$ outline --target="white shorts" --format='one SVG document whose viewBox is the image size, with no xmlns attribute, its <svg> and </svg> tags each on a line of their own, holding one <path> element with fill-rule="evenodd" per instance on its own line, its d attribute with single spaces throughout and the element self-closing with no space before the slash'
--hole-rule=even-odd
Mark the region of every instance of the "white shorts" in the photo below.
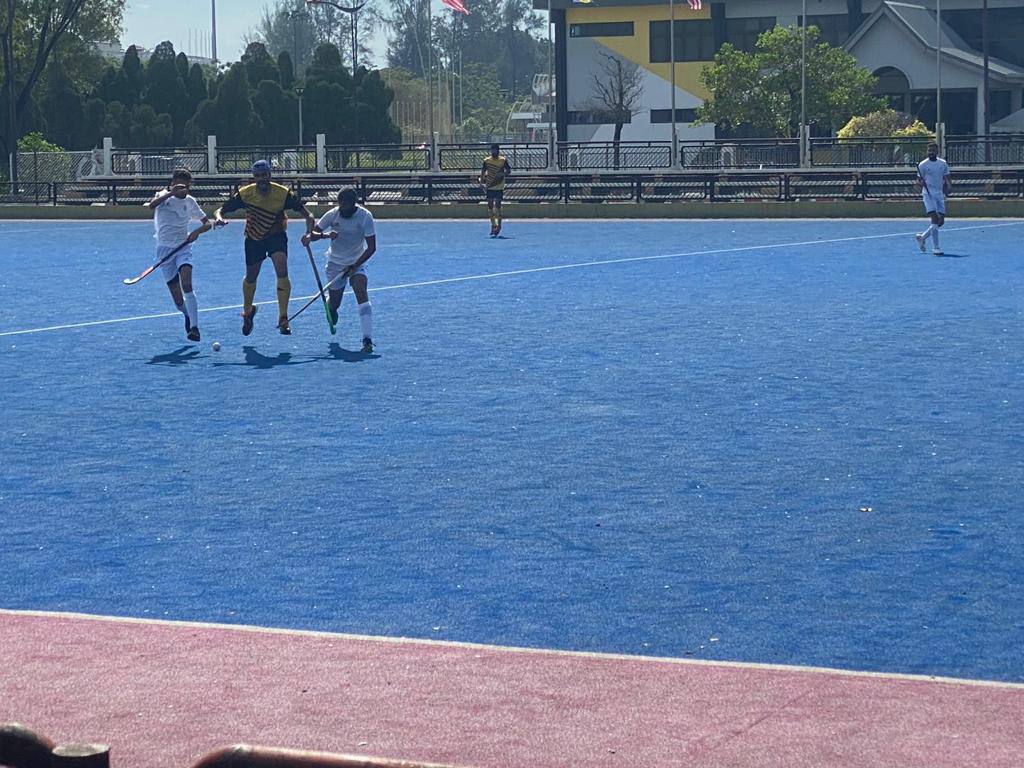
<svg viewBox="0 0 1024 768">
<path fill-rule="evenodd" d="M 326 276 L 326 280 L 325 287 L 341 275 L 348 266 L 335 263 L 336 262 L 328 261 L 325 268 Z M 357 269 L 349 274 L 346 279 L 349 283 L 353 275 L 361 275 L 366 276 L 365 263 Z M 342 280 L 338 279 L 338 281 L 333 283 L 328 290 L 343 290 L 345 286 Z"/>
<path fill-rule="evenodd" d="M 940 194 L 933 194 L 926 190 L 923 194 L 923 201 L 926 213 L 934 212 L 945 216 L 945 204 L 944 195 Z"/>
<path fill-rule="evenodd" d="M 191 244 L 187 244 L 170 259 L 161 266 L 165 282 L 170 283 L 177 279 L 181 267 L 187 264 L 192 265 L 192 255 Z M 170 246 L 158 245 L 156 248 L 155 261 L 158 262 L 173 250 L 175 246 Z"/>
</svg>

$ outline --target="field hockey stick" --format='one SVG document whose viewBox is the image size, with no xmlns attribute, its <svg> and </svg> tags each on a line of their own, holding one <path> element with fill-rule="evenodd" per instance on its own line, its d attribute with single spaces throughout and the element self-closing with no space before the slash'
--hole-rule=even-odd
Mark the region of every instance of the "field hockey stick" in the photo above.
<svg viewBox="0 0 1024 768">
<path fill-rule="evenodd" d="M 329 329 L 332 335 L 336 335 L 336 330 L 327 298 L 324 292 L 324 288 L 315 261 L 310 245 L 306 244 L 305 246 L 316 282 L 319 291 L 319 295 L 322 300 L 326 316 Z"/>
<path fill-rule="evenodd" d="M 183 248 L 191 242 L 188 239 L 177 246 L 165 256 L 155 263 L 146 269 L 136 277 L 123 279 L 123 284 L 128 285 L 132 285 L 137 283 L 152 273 L 158 268 L 167 262 L 177 253 Z"/>
<path fill-rule="evenodd" d="M 351 270 L 351 266 L 333 279 L 329 281 L 327 285 L 322 287 L 322 292 L 313 297 L 301 308 L 288 318 L 289 324 L 307 309 L 315 303 L 318 299 L 322 299 L 323 295 L 330 290 L 333 285 L 340 279 L 345 278 Z"/>
</svg>

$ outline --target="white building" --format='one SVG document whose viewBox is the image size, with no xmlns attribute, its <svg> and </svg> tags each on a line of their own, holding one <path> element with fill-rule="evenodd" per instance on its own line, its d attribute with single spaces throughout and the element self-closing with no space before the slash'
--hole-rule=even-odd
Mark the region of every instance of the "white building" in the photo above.
<svg viewBox="0 0 1024 768">
<path fill-rule="evenodd" d="M 824 40 L 847 49 L 861 64 L 880 77 L 876 93 L 886 97 L 894 107 L 935 125 L 936 88 L 941 78 L 943 120 L 947 135 L 983 133 L 985 124 L 982 0 L 807 0 L 808 23 L 818 27 Z M 616 69 L 632 80 L 640 96 L 622 129 L 621 140 L 670 140 L 672 66 L 669 62 L 669 4 L 667 0 L 551 0 L 551 16 L 555 31 L 556 119 L 560 141 L 610 141 L 616 128 L 602 102 L 596 81 Z M 694 124 L 695 110 L 707 95 L 700 81 L 700 73 L 724 42 L 751 51 L 760 33 L 777 25 L 800 25 L 803 0 L 713 0 L 694 12 L 685 1 L 675 3 L 675 92 L 677 133 L 681 140 L 715 138 L 714 125 Z M 1024 80 L 1024 0 L 988 0 L 989 123 L 1017 124 L 1009 117 L 1021 109 Z M 547 12 L 547 0 L 535 0 L 535 8 Z M 936 1 L 941 2 L 941 25 L 936 25 Z"/>
</svg>

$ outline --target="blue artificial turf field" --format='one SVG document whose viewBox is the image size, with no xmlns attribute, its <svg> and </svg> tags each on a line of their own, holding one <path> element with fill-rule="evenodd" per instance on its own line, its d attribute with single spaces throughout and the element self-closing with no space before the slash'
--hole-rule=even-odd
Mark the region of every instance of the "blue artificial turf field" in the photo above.
<svg viewBox="0 0 1024 768">
<path fill-rule="evenodd" d="M 488 240 L 486 222 L 378 222 L 380 252 L 370 264 L 377 353 L 363 357 L 351 293 L 346 298 L 338 337 L 331 337 L 316 306 L 296 321 L 292 338 L 274 333 L 275 306 L 265 305 L 251 337 L 240 337 L 241 224 L 203 236 L 197 247 L 195 275 L 204 342 L 190 346 L 158 274 L 131 288 L 120 283 L 146 266 L 153 248 L 150 223 L 0 223 L 0 385 L 3 395 L 0 495 L 0 607 L 201 620 L 542 647 L 1024 680 L 1024 485 L 1023 221 L 951 221 L 942 233 L 947 259 L 920 254 L 912 237 L 921 221 L 508 222 L 506 240 Z M 296 297 L 311 295 L 313 278 L 293 232 L 291 268 Z M 257 299 L 274 301 L 274 278 L 267 263 Z"/>
</svg>

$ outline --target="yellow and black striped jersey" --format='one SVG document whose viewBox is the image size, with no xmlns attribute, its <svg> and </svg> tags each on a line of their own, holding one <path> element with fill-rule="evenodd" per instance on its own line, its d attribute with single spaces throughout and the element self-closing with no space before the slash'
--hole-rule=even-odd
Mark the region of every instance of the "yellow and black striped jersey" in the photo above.
<svg viewBox="0 0 1024 768">
<path fill-rule="evenodd" d="M 483 182 L 487 190 L 494 191 L 500 191 L 505 189 L 505 182 L 506 178 L 511 172 L 511 167 L 506 157 L 499 154 L 496 158 L 489 155 L 484 158 L 482 170 L 481 174 L 483 178 Z"/>
<path fill-rule="evenodd" d="M 256 183 L 243 186 L 222 206 L 221 211 L 226 213 L 244 208 L 246 213 L 245 237 L 251 240 L 261 240 L 267 237 L 284 231 L 286 226 L 286 217 L 284 211 L 288 209 L 305 213 L 304 203 L 285 186 L 271 182 L 267 193 L 261 193 Z"/>
</svg>

